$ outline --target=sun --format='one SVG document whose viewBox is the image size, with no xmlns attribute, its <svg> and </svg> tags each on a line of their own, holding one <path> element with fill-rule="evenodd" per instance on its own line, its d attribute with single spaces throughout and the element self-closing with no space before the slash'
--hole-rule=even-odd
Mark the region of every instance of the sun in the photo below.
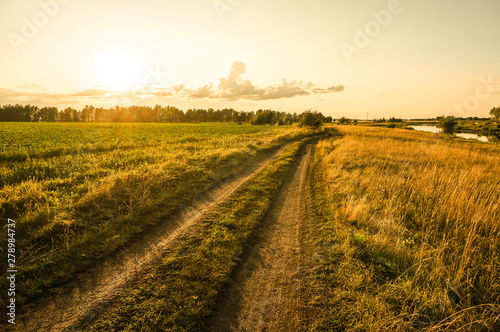
<svg viewBox="0 0 500 332">
<path fill-rule="evenodd" d="M 111 53 L 105 54 L 96 54 L 96 65 L 97 69 L 98 83 L 104 87 L 110 89 L 120 91 L 132 89 L 140 86 L 145 76 L 143 64 L 139 60 L 130 54 L 120 53 L 111 54 Z"/>
</svg>

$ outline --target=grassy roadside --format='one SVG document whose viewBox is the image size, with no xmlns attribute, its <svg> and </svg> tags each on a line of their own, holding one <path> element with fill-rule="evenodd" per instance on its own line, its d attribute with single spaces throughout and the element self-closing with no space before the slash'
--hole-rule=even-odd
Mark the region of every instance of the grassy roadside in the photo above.
<svg viewBox="0 0 500 332">
<path fill-rule="evenodd" d="M 23 124 L 20 128 L 25 146 L 23 160 L 0 161 L 0 177 L 4 186 L 0 189 L 1 213 L 6 224 L 7 217 L 16 220 L 16 245 L 18 249 L 17 300 L 20 304 L 46 295 L 50 287 L 69 279 L 77 271 L 97 262 L 128 242 L 137 234 L 160 221 L 209 187 L 244 167 L 254 157 L 286 142 L 307 135 L 306 131 L 294 129 L 257 128 L 233 125 L 174 126 L 148 125 L 109 125 L 103 126 L 51 125 L 34 127 Z M 14 156 L 18 147 L 11 147 L 0 155 Z M 47 141 L 37 140 L 38 129 L 47 137 Z M 60 152 L 62 137 L 67 139 L 65 151 Z M 0 248 L 6 248 L 6 238 L 1 237 Z M 88 143 L 81 145 L 83 134 L 88 135 Z M 4 290 L 7 282 L 3 277 L 0 284 Z M 3 292 L 0 305 L 4 303 L 6 292 Z M 0 268 L 5 269 L 5 260 L 0 263 Z M 106 137 L 117 140 L 107 142 Z"/>
<path fill-rule="evenodd" d="M 318 254 L 316 272 L 316 305 L 323 310 L 313 330 L 320 331 L 495 331 L 500 329 L 500 234 L 498 226 L 500 218 L 500 147 L 437 139 L 432 135 L 402 130 L 362 127 L 338 127 L 343 136 L 339 139 L 321 141 L 316 148 L 316 157 L 313 167 L 313 194 Z"/>
<path fill-rule="evenodd" d="M 146 279 L 123 298 L 113 305 L 111 313 L 101 318 L 91 327 L 86 327 L 86 330 L 97 331 L 203 331 L 206 323 L 216 303 L 217 296 L 228 279 L 253 231 L 263 219 L 305 140 L 293 144 L 276 160 L 235 193 L 233 197 L 206 220 L 201 223 L 196 231 L 171 255 L 163 260 Z"/>
</svg>

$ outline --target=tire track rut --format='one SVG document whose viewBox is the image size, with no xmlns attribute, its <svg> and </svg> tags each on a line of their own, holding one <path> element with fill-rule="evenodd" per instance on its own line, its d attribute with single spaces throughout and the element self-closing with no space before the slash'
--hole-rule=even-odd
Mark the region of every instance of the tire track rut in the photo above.
<svg viewBox="0 0 500 332">
<path fill-rule="evenodd" d="M 274 202 L 255 239 L 255 244 L 249 251 L 234 279 L 234 281 L 225 294 L 221 304 L 210 324 L 209 331 L 296 331 L 303 330 L 307 320 L 307 311 L 301 297 L 304 279 L 304 246 L 302 242 L 303 224 L 307 215 L 308 197 L 308 171 L 312 154 L 312 145 L 307 143 L 301 156 L 297 161 Z"/>
</svg>

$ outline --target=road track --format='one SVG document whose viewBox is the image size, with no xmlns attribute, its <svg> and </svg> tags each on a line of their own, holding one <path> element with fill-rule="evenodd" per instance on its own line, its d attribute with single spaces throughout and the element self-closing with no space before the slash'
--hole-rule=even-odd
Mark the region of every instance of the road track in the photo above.
<svg viewBox="0 0 500 332">
<path fill-rule="evenodd" d="M 76 276 L 69 282 L 55 289 L 44 299 L 25 307 L 17 318 L 16 331 L 73 331 L 80 323 L 92 321 L 94 317 L 98 315 L 119 295 L 119 291 L 130 286 L 135 282 L 144 277 L 144 272 L 160 258 L 168 254 L 178 239 L 188 232 L 193 226 L 208 215 L 229 198 L 235 191 L 266 167 L 282 153 L 292 143 L 287 143 L 255 161 L 250 167 L 236 174 L 213 188 L 184 208 L 180 212 L 134 239 L 132 244 L 112 255 L 103 262 Z"/>
<path fill-rule="evenodd" d="M 309 203 L 308 176 L 312 153 L 312 146 L 307 144 L 289 174 L 271 207 L 265 220 L 259 230 L 253 245 L 240 265 L 237 273 L 208 329 L 216 332 L 237 331 L 302 331 L 307 323 L 307 311 L 302 296 L 304 277 L 304 246 L 302 236 L 304 232 L 304 223 L 307 216 Z"/>
</svg>

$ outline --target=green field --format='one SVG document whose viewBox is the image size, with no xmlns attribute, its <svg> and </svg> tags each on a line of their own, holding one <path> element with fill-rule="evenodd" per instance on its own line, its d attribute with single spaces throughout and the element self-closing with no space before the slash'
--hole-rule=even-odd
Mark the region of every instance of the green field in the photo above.
<svg viewBox="0 0 500 332">
<path fill-rule="evenodd" d="M 98 261 L 124 244 L 135 234 L 176 211 L 180 205 L 190 201 L 199 193 L 243 167 L 250 158 L 287 140 L 304 135 L 305 131 L 297 128 L 285 128 L 229 124 L 105 124 L 49 123 L 0 123 L 0 138 L 2 149 L 0 153 L 0 203 L 3 221 L 9 218 L 16 220 L 16 246 L 22 249 L 18 255 L 18 301 L 22 303 L 40 296 L 46 288 L 61 283 L 83 268 Z M 1 248 L 6 248 L 6 238 L 2 238 Z M 1 269 L 6 270 L 6 262 L 2 261 Z"/>
</svg>

